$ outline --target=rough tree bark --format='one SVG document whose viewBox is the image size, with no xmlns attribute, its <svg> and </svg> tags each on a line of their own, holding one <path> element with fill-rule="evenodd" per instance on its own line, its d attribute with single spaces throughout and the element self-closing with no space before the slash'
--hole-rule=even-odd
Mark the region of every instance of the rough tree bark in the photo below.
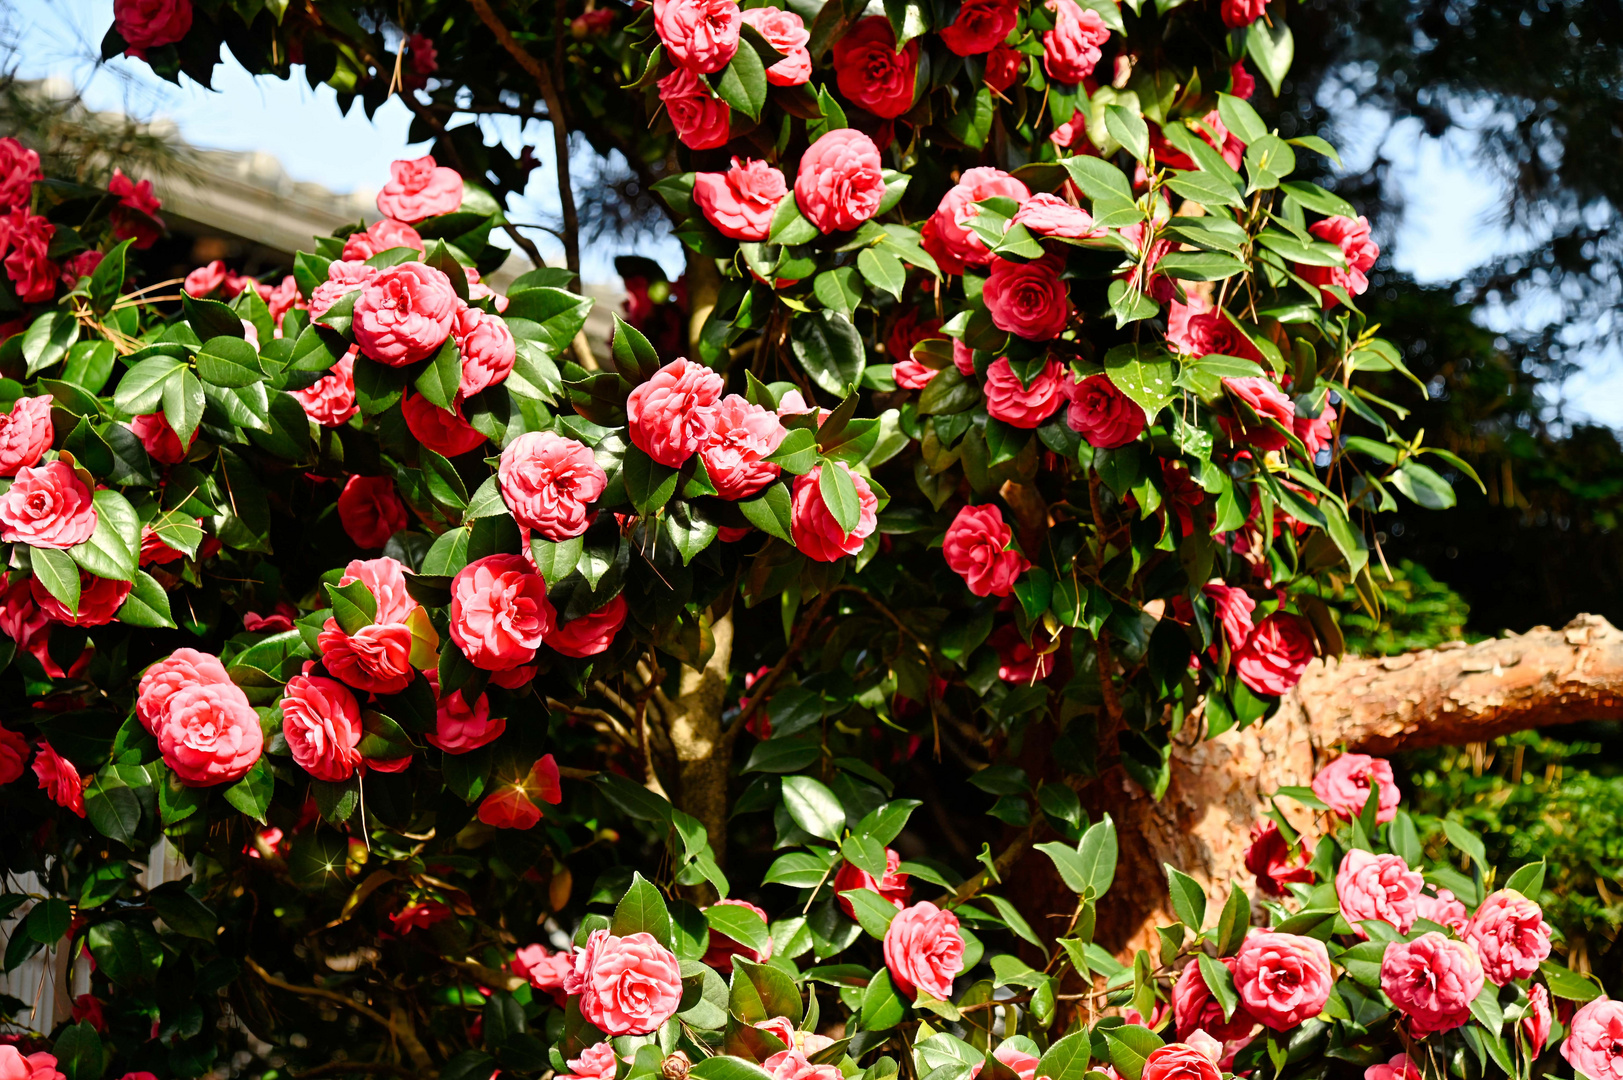
<svg viewBox="0 0 1623 1080">
<path fill-rule="evenodd" d="M 1386 756 L 1401 750 L 1483 741 L 1517 731 L 1580 721 L 1623 719 L 1623 633 L 1599 616 L 1581 615 L 1561 629 L 1542 628 L 1468 646 L 1464 642 L 1395 657 L 1314 662 L 1277 714 L 1265 723 L 1174 749 L 1169 793 L 1158 804 L 1116 769 L 1095 787 L 1095 806 L 1116 816 L 1123 855 L 1116 882 L 1100 912 L 1097 936 L 1104 946 L 1124 951 L 1153 944 L 1155 923 L 1170 922 L 1162 863 L 1171 863 L 1206 885 L 1214 918 L 1233 881 L 1250 893 L 1255 881 L 1242 864 L 1251 826 L 1262 819 L 1264 796 L 1282 786 L 1309 784 L 1314 772 L 1340 749 Z M 1280 807 L 1310 840 L 1318 836 L 1311 813 L 1284 799 Z"/>
<path fill-rule="evenodd" d="M 685 665 L 681 668 L 679 693 L 667 709 L 668 732 L 678 763 L 678 806 L 703 822 L 718 862 L 725 860 L 729 756 L 721 718 L 728 681 L 734 625 L 729 613 L 712 625 L 715 650 L 702 671 Z"/>
</svg>

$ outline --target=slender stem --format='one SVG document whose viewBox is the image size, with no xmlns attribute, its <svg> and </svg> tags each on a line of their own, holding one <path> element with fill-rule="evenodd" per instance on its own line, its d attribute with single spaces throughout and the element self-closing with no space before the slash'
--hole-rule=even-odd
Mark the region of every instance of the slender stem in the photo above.
<svg viewBox="0 0 1623 1080">
<path fill-rule="evenodd" d="M 407 1024 L 398 1023 L 364 1004 L 337 992 L 318 987 L 296 985 L 271 975 L 251 957 L 244 957 L 244 961 L 266 985 L 303 996 L 317 998 L 347 1007 L 387 1029 L 401 1040 L 415 1067 L 420 1070 L 431 1068 L 431 1060 L 425 1048 Z"/>
</svg>

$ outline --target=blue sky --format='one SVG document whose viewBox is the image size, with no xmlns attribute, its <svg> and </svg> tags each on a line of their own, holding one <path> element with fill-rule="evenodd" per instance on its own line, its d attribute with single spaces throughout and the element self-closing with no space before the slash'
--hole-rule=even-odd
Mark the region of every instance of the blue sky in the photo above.
<svg viewBox="0 0 1623 1080">
<path fill-rule="evenodd" d="M 54 76 L 72 81 L 93 108 L 117 110 L 143 118 L 168 117 L 187 141 L 199 147 L 265 151 L 275 156 L 294 179 L 319 183 L 334 191 L 375 190 L 386 179 L 390 160 L 415 155 L 405 142 L 410 112 L 397 100 L 389 101 L 369 121 L 359 106 L 340 117 L 333 92 L 325 86 L 312 92 L 303 80 L 253 79 L 231 59 L 217 67 L 214 92 L 188 82 L 180 88 L 153 78 L 143 64 L 120 59 L 99 67 L 94 61 L 100 40 L 111 22 L 112 0 L 0 0 L 6 40 L 15 44 L 18 74 L 28 78 Z M 1493 254 L 1530 241 L 1507 234 L 1497 221 L 1501 188 L 1472 161 L 1470 132 L 1457 131 L 1444 139 L 1425 138 L 1414 121 L 1391 126 L 1373 115 L 1342 150 L 1351 168 L 1380 150 L 1396 163 L 1393 180 L 1402 193 L 1406 211 L 1395 232 L 1392 255 L 1396 265 L 1425 283 L 1453 282 Z M 553 218 L 557 206 L 551 136 L 544 125 L 497 122 L 486 130 L 515 150 L 528 142 L 541 161 L 524 196 L 508 208 L 513 221 Z M 1623 363 L 1604 355 L 1562 388 L 1570 413 L 1623 427 Z M 587 250 L 582 271 L 589 282 L 615 283 L 613 245 Z M 548 258 L 561 261 L 561 249 L 546 233 L 529 231 Z M 673 240 L 655 254 L 674 272 L 681 262 Z M 1498 329 L 1530 315 L 1501 312 L 1489 316 Z"/>
</svg>

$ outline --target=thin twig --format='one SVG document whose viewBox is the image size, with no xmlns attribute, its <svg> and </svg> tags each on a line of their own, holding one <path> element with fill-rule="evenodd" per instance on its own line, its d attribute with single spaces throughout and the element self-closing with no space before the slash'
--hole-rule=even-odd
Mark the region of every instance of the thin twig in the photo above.
<svg viewBox="0 0 1623 1080">
<path fill-rule="evenodd" d="M 420 1071 L 432 1068 L 432 1062 L 425 1048 L 408 1025 L 398 1023 L 366 1005 L 347 996 L 324 988 L 292 984 L 270 974 L 251 957 L 244 957 L 244 962 L 266 985 L 302 996 L 317 998 L 347 1007 L 387 1029 L 402 1042 L 415 1067 Z"/>
</svg>

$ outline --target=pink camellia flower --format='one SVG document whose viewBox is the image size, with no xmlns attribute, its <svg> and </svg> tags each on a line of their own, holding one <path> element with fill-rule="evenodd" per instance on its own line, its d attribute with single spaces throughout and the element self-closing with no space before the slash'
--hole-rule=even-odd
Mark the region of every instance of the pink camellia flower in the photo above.
<svg viewBox="0 0 1623 1080">
<path fill-rule="evenodd" d="M 139 557 L 139 565 L 143 567 L 151 565 L 164 565 L 179 561 L 186 557 L 185 553 L 169 546 L 158 532 L 149 525 L 144 525 L 142 529 Z M 200 527 L 201 519 L 194 519 Z"/>
<path fill-rule="evenodd" d="M 1000 44 L 986 55 L 983 80 L 986 86 L 997 94 L 1003 94 L 1023 73 L 1025 62 L 1025 55 L 1014 48 Z"/>
<path fill-rule="evenodd" d="M 764 952 L 759 952 L 724 935 L 712 928 L 709 932 L 707 950 L 701 959 L 706 965 L 728 972 L 732 970 L 732 956 L 737 955 L 756 963 L 765 963 L 772 956 L 772 944 L 769 936 Z M 719 905 L 728 905 L 746 908 L 759 916 L 764 923 L 770 923 L 770 918 L 764 909 L 741 899 L 722 899 L 715 902 Z"/>
<path fill-rule="evenodd" d="M 720 498 L 737 501 L 755 495 L 780 475 L 780 466 L 764 460 L 776 451 L 787 434 L 776 413 L 751 403 L 741 395 L 732 394 L 722 399 L 710 415 L 708 431 L 702 436 L 698 449 L 708 475 Z"/>
<path fill-rule="evenodd" d="M 741 12 L 735 0 L 655 0 L 654 28 L 674 64 L 700 74 L 719 72 L 729 64 L 739 47 Z"/>
<path fill-rule="evenodd" d="M 544 643 L 553 650 L 573 658 L 586 658 L 606 651 L 624 624 L 628 610 L 624 595 L 620 593 L 600 609 L 559 625 L 543 637 Z"/>
<path fill-rule="evenodd" d="M 34 599 L 33 577 L 22 579 L 4 573 L 0 578 L 0 621 L 0 632 L 34 656 L 51 678 L 60 678 L 65 675 L 60 667 L 50 656 L 48 649 L 52 619 Z"/>
<path fill-rule="evenodd" d="M 810 35 L 800 15 L 777 7 L 768 6 L 747 10 L 742 13 L 743 21 L 754 27 L 771 46 L 785 57 L 765 70 L 769 84 L 780 86 L 799 86 L 809 81 L 812 61 L 807 46 Z"/>
<path fill-rule="evenodd" d="M 1347 264 L 1344 268 L 1295 264 L 1294 268 L 1299 276 L 1322 289 L 1330 285 L 1340 286 L 1351 296 L 1361 295 L 1368 289 L 1367 273 L 1373 266 L 1381 250 L 1371 237 L 1370 225 L 1365 217 L 1351 218 L 1336 216 L 1316 222 L 1307 230 L 1317 239 L 1335 244 L 1341 248 Z M 1321 295 L 1321 302 L 1325 308 L 1335 306 L 1339 301 L 1325 290 Z"/>
<path fill-rule="evenodd" d="M 18 399 L 9 413 L 0 415 L 0 476 L 14 477 L 20 469 L 36 465 L 43 453 L 51 447 L 54 437 L 54 430 L 50 415 L 53 400 L 48 394 L 36 397 L 23 397 Z"/>
<path fill-rule="evenodd" d="M 189 443 L 184 447 L 164 414 L 159 413 L 137 415 L 127 424 L 153 460 L 165 465 L 174 465 L 183 461 L 196 437 L 195 429 Z"/>
<path fill-rule="evenodd" d="M 345 424 L 358 413 L 354 381 L 354 346 L 350 352 L 316 382 L 307 387 L 289 392 L 303 408 L 309 418 L 324 427 L 338 427 Z"/>
<path fill-rule="evenodd" d="M 402 412 L 408 428 L 413 436 L 426 447 L 448 458 L 453 458 L 482 447 L 487 441 L 486 437 L 467 422 L 459 409 L 454 412 L 436 406 L 423 395 L 408 392 L 402 404 Z"/>
<path fill-rule="evenodd" d="M 1220 424 L 1231 441 L 1247 444 L 1265 452 L 1283 450 L 1288 444 L 1285 434 L 1266 423 L 1273 419 L 1289 431 L 1294 421 L 1294 403 L 1270 378 L 1249 377 L 1226 377 L 1221 380 L 1224 387 L 1263 423 L 1253 426 L 1244 418 L 1219 417 Z"/>
<path fill-rule="evenodd" d="M 0 727 L 0 787 L 12 783 L 23 775 L 31 750 L 28 740 L 19 733 Z"/>
<path fill-rule="evenodd" d="M 38 780 L 39 786 L 53 802 L 82 818 L 86 816 L 82 792 L 83 784 L 80 776 L 74 765 L 55 751 L 48 741 L 41 740 L 32 766 Z M 1 1052 L 8 1047 L 0 1047 Z"/>
<path fill-rule="evenodd" d="M 114 0 L 114 28 L 126 44 L 125 55 L 139 59 L 147 59 L 147 51 L 176 43 L 183 39 L 191 27 L 193 15 L 191 0 Z"/>
<path fill-rule="evenodd" d="M 633 389 L 626 402 L 630 438 L 634 444 L 656 462 L 673 467 L 681 466 L 699 447 L 709 430 L 715 405 L 722 396 L 724 382 L 720 375 L 701 364 L 680 357 L 661 368 L 652 378 Z"/>
<path fill-rule="evenodd" d="M 677 958 L 648 933 L 640 932 L 619 938 L 601 929 L 592 932 L 585 947 L 578 950 L 564 986 L 567 995 L 578 995 L 582 1017 L 610 1036 L 647 1034 L 657 1029 L 675 1012 L 681 997 L 681 976 Z"/>
<path fill-rule="evenodd" d="M 1222 1068 L 1225 1051 L 1223 1044 L 1203 1030 L 1197 1030 L 1187 1038 L 1186 1043 L 1190 1048 L 1195 1050 L 1214 1064 Z"/>
<path fill-rule="evenodd" d="M 796 1049 L 805 1054 L 815 1054 L 833 1043 L 833 1039 L 815 1032 L 798 1030 L 788 1017 L 779 1016 L 766 1020 L 755 1022 L 754 1027 L 773 1035 L 788 1049 Z"/>
<path fill-rule="evenodd" d="M 1536 1056 L 1542 1052 L 1549 1038 L 1553 1019 L 1548 991 L 1543 984 L 1533 984 L 1529 990 L 1529 1001 L 1520 1026 L 1520 1031 L 1526 1039 L 1531 1054 Z"/>
<path fill-rule="evenodd" d="M 1046 7 L 1053 13 L 1055 28 L 1042 34 L 1044 68 L 1051 78 L 1066 84 L 1078 84 L 1092 73 L 1101 56 L 1101 46 L 1109 40 L 1110 32 L 1097 12 L 1080 7 L 1074 0 L 1046 0 Z"/>
<path fill-rule="evenodd" d="M 1452 940 L 1437 932 L 1428 932 L 1409 942 L 1393 942 L 1387 945 L 1380 970 L 1381 988 L 1409 1022 L 1412 1033 L 1417 1037 L 1458 1027 L 1470 1018 L 1470 1006 L 1484 986 L 1484 975 L 1479 958 L 1468 943 Z M 1569 1034 L 1568 1047 L 1574 1041 Z"/>
<path fill-rule="evenodd" d="M 734 157 L 728 173 L 697 172 L 694 179 L 693 199 L 709 222 L 725 236 L 733 239 L 757 242 L 764 241 L 770 236 L 772 219 L 788 190 L 783 173 L 763 160 Z M 753 11 L 778 11 L 774 8 L 760 8 Z"/>
<path fill-rule="evenodd" d="M 533 988 L 549 995 L 560 1008 L 565 1005 L 567 998 L 563 988 L 567 974 L 572 966 L 572 956 L 568 951 L 553 953 L 540 943 L 518 949 L 510 967 L 514 974 L 528 981 Z"/>
<path fill-rule="evenodd" d="M 363 263 L 379 253 L 397 248 L 409 248 L 422 253 L 426 251 L 426 246 L 420 235 L 411 225 L 385 217 L 362 230 L 351 233 L 346 239 L 342 252 L 342 261 Z M 329 266 L 329 280 L 332 280 L 332 270 Z"/>
<path fill-rule="evenodd" d="M 839 1080 L 842 1075 L 839 1069 L 832 1065 L 811 1063 L 804 1050 L 793 1047 L 771 1055 L 762 1062 L 762 1067 L 776 1080 Z"/>
<path fill-rule="evenodd" d="M 1262 16 L 1266 9 L 1267 0 L 1223 0 L 1220 11 L 1225 25 L 1231 28 L 1239 28 L 1247 26 Z"/>
<path fill-rule="evenodd" d="M 1292 422 L 1292 431 L 1301 442 L 1310 457 L 1317 457 L 1320 451 L 1328 449 L 1334 445 L 1333 427 L 1336 417 L 1335 409 L 1327 405 L 1318 417 L 1296 415 Z"/>
<path fill-rule="evenodd" d="M 488 696 L 482 693 L 470 704 L 463 692 L 440 695 L 437 670 L 428 670 L 425 674 L 436 697 L 436 729 L 425 736 L 428 742 L 445 753 L 456 754 L 466 753 L 488 744 L 500 736 L 505 731 L 505 717 L 491 717 Z"/>
<path fill-rule="evenodd" d="M 407 510 L 395 489 L 394 481 L 390 477 L 352 475 L 338 497 L 337 508 L 341 523 L 348 536 L 361 549 L 380 550 L 394 534 L 408 526 Z"/>
<path fill-rule="evenodd" d="M 923 389 L 936 374 L 936 370 L 916 360 L 906 359 L 896 362 L 893 366 L 893 379 L 898 387 L 904 389 Z"/>
<path fill-rule="evenodd" d="M 992 321 L 998 328 L 1030 340 L 1048 340 L 1056 337 L 1065 329 L 1071 310 L 1068 288 L 1061 279 L 1055 264 L 1048 259 L 1030 263 L 1020 263 L 998 258 L 994 260 L 982 294 Z"/>
<path fill-rule="evenodd" d="M 1061 386 L 1068 400 L 1067 424 L 1092 446 L 1099 449 L 1113 449 L 1135 441 L 1147 427 L 1144 410 L 1119 390 L 1104 373 L 1099 373 L 1077 382 L 1069 378 L 1062 379 Z"/>
<path fill-rule="evenodd" d="M 1380 792 L 1376 821 L 1382 825 L 1394 819 L 1401 800 L 1401 792 L 1396 784 L 1391 764 L 1387 760 L 1356 753 L 1346 753 L 1329 763 L 1314 776 L 1311 785 L 1315 794 L 1328 805 L 1331 812 L 1347 820 L 1358 817 L 1367 802 L 1372 787 L 1379 784 Z"/>
<path fill-rule="evenodd" d="M 396 367 L 408 365 L 432 356 L 450 335 L 460 301 L 445 273 L 419 262 L 405 262 L 381 270 L 361 287 L 354 308 L 352 330 L 362 353 L 377 362 Z"/>
<path fill-rule="evenodd" d="M 988 367 L 984 389 L 988 416 L 1021 429 L 1034 429 L 1065 404 L 1064 384 L 1071 381 L 1066 374 L 1066 369 L 1050 358 L 1028 386 L 1023 383 L 1006 358 L 1000 358 Z"/>
<path fill-rule="evenodd" d="M 170 698 L 183 687 L 194 685 L 227 684 L 232 681 L 223 665 L 216 656 L 183 647 L 146 669 L 139 682 L 136 704 L 136 715 L 148 732 L 153 732 Z"/>
<path fill-rule="evenodd" d="M 607 484 L 607 475 L 597 463 L 590 447 L 552 432 L 527 432 L 509 444 L 502 454 L 497 476 L 503 498 L 519 525 L 534 530 L 555 543 L 583 534 L 590 523 L 589 506 L 601 496 Z"/>
<path fill-rule="evenodd" d="M 944 1001 L 951 997 L 953 978 L 963 970 L 964 941 L 959 934 L 959 921 L 953 913 L 939 908 L 927 900 L 898 911 L 891 922 L 883 942 L 884 958 L 897 992 L 910 1001 L 920 990 Z"/>
<path fill-rule="evenodd" d="M 588 1046 L 578 1058 L 568 1059 L 566 1063 L 570 1072 L 560 1080 L 614 1080 L 618 1062 L 611 1043 L 605 1041 Z"/>
<path fill-rule="evenodd" d="M 1486 978 L 1499 987 L 1516 979 L 1530 978 L 1550 954 L 1552 929 L 1542 918 L 1542 909 L 1538 904 L 1515 890 L 1503 889 L 1490 894 L 1482 903 L 1471 920 L 1463 936 L 1473 947 L 1482 963 Z"/>
<path fill-rule="evenodd" d="M 1013 533 L 995 504 L 987 504 L 980 506 L 964 506 L 944 534 L 943 553 L 948 567 L 963 578 L 973 594 L 982 597 L 993 595 L 1002 597 L 1010 595 L 1017 579 L 1030 568 L 1030 563 L 1019 551 L 1010 549 Z"/>
<path fill-rule="evenodd" d="M 222 286 L 227 276 L 227 266 L 223 260 L 216 259 L 205 265 L 195 268 L 186 275 L 182 285 L 183 291 L 195 298 L 204 298 Z"/>
<path fill-rule="evenodd" d="M 1277 1032 L 1289 1029 L 1319 1014 L 1328 999 L 1334 980 L 1325 944 L 1314 938 L 1293 934 L 1264 932 L 1251 934 L 1238 952 L 1234 969 L 1235 986 L 1244 1007 L 1259 1022 Z"/>
<path fill-rule="evenodd" d="M 1601 997 L 1586 1004 L 1573 1015 L 1566 1038 L 1561 1047 L 1561 1054 L 1574 1069 L 1590 1080 L 1623 1080 L 1623 1002 Z"/>
<path fill-rule="evenodd" d="M 359 704 L 351 691 L 338 680 L 304 673 L 293 677 L 287 684 L 281 701 L 282 731 L 294 761 L 314 778 L 331 782 L 343 782 L 352 777 L 363 762 L 357 746 L 364 735 Z"/>
<path fill-rule="evenodd" d="M 965 171 L 943 198 L 930 220 L 934 227 L 935 247 L 943 272 L 961 274 L 965 268 L 987 266 L 992 260 L 992 255 L 982 240 L 966 223 L 977 214 L 975 203 L 994 197 L 1008 198 L 1022 204 L 1033 197 L 1024 183 L 1002 170 L 988 167 L 975 167 Z"/>
<path fill-rule="evenodd" d="M 313 319 L 324 315 L 342 297 L 359 289 L 378 274 L 379 269 L 364 262 L 339 259 L 329 263 L 327 280 L 316 286 L 312 293 L 308 308 Z"/>
<path fill-rule="evenodd" d="M 808 473 L 797 478 L 793 487 L 791 505 L 791 535 L 795 548 L 815 561 L 833 562 L 845 555 L 854 555 L 860 552 L 866 539 L 876 529 L 878 501 L 867 481 L 842 463 L 816 466 Z M 821 472 L 826 466 L 844 470 L 850 478 L 857 494 L 859 511 L 857 524 L 850 533 L 844 532 L 823 499 L 820 487 Z"/>
<path fill-rule="evenodd" d="M 1022 225 L 1036 235 L 1080 239 L 1102 236 L 1104 232 L 1096 226 L 1090 214 L 1050 193 L 1038 193 L 1025 202 L 1012 220 L 1011 224 Z"/>
<path fill-rule="evenodd" d="M 1174 300 L 1169 304 L 1166 340 L 1173 350 L 1185 356 L 1199 358 L 1213 353 L 1261 362 L 1262 355 L 1239 328 L 1220 311 L 1212 310 L 1209 301 L 1192 293 L 1188 305 Z"/>
<path fill-rule="evenodd" d="M 1336 888 L 1342 914 L 1360 937 L 1368 937 L 1359 924 L 1362 920 L 1377 920 L 1391 925 L 1401 933 L 1407 933 L 1418 915 L 1418 901 L 1423 889 L 1423 877 L 1409 867 L 1399 855 L 1374 853 L 1355 848 L 1344 856 L 1336 876 Z"/>
<path fill-rule="evenodd" d="M 994 632 L 986 642 L 999 653 L 1000 666 L 998 670 L 999 678 L 1006 682 L 1024 685 L 1030 685 L 1045 678 L 1052 672 L 1054 664 L 1054 654 L 1040 652 L 1022 636 L 1012 623 Z"/>
<path fill-rule="evenodd" d="M 0 138 L 0 214 L 17 207 L 26 207 L 31 201 L 33 184 L 44 178 L 38 153 L 23 146 L 15 137 Z"/>
<path fill-rule="evenodd" d="M 452 578 L 449 631 L 452 639 L 475 667 L 491 671 L 507 671 L 528 664 L 555 623 L 555 611 L 547 599 L 545 581 L 518 555 L 491 555 L 468 564 Z"/>
<path fill-rule="evenodd" d="M 1189 1039 L 1196 1031 L 1204 1031 L 1225 1044 L 1237 1043 L 1248 1038 L 1256 1027 L 1256 1020 L 1243 1006 L 1237 1007 L 1230 1019 L 1224 1020 L 1222 1007 L 1206 984 L 1198 963 L 1191 962 L 1182 970 L 1171 991 L 1171 1004 L 1175 1029 L 1181 1038 Z M 1237 959 L 1230 957 L 1219 960 L 1233 973 Z"/>
<path fill-rule="evenodd" d="M 813 143 L 801 158 L 794 185 L 797 204 L 803 215 L 824 234 L 853 229 L 876 214 L 885 192 L 879 149 L 868 136 L 850 127 L 828 131 Z"/>
<path fill-rule="evenodd" d="M 900 910 L 905 908 L 911 898 L 912 888 L 907 874 L 898 872 L 901 857 L 893 850 L 886 847 L 886 870 L 882 879 L 876 881 L 868 872 L 849 862 L 842 863 L 834 878 L 833 886 L 837 902 L 848 917 L 855 918 L 854 908 L 849 899 L 840 894 L 850 890 L 863 889 L 873 891 Z"/>
<path fill-rule="evenodd" d="M 1308 663 L 1314 656 L 1313 639 L 1301 617 L 1282 611 L 1276 611 L 1261 622 L 1244 645 L 1234 655 L 1236 673 L 1245 685 L 1260 694 L 1283 695 L 1298 683 Z"/>
<path fill-rule="evenodd" d="M 1400 1053 L 1384 1063 L 1378 1062 L 1365 1070 L 1365 1080 L 1423 1080 L 1423 1075 L 1410 1060 L 1407 1055 Z"/>
<path fill-rule="evenodd" d="M 70 626 L 85 627 L 105 625 L 111 622 L 133 587 L 131 582 L 92 576 L 80 571 L 80 598 L 77 613 L 70 613 L 44 586 L 37 575 L 28 579 L 32 600 L 52 622 Z"/>
<path fill-rule="evenodd" d="M 55 226 L 44 217 L 30 215 L 26 206 L 19 206 L 0 227 L 0 231 L 9 226 L 12 253 L 5 258 L 4 265 L 19 298 L 27 303 L 40 303 L 50 300 L 54 294 L 60 271 L 57 264 L 48 257 L 49 248 L 55 233 Z"/>
<path fill-rule="evenodd" d="M 317 640 L 327 672 L 353 688 L 372 693 L 389 694 L 402 692 L 416 677 L 410 661 L 413 633 L 407 621 L 419 607 L 406 590 L 402 565 L 391 557 L 351 561 L 339 581 L 340 587 L 358 581 L 365 583 L 377 603 L 373 623 L 360 628 L 353 636 L 344 632 L 336 618 L 327 618 Z"/>
<path fill-rule="evenodd" d="M 32 547 L 66 549 L 85 542 L 96 529 L 97 514 L 89 487 L 66 462 L 57 459 L 42 466 L 20 468 L 10 488 L 0 499 L 0 539 L 27 544 Z"/>
<path fill-rule="evenodd" d="M 1172 1043 L 1155 1048 L 1145 1060 L 1142 1074 L 1143 1080 L 1220 1080 L 1219 1068 L 1205 1053 L 1193 1046 L 1183 1043 Z"/>
<path fill-rule="evenodd" d="M 1252 616 L 1256 603 L 1244 589 L 1213 582 L 1202 587 L 1202 591 L 1212 602 L 1213 610 L 1232 650 L 1239 650 L 1254 632 Z"/>
<path fill-rule="evenodd" d="M 164 761 L 188 787 L 205 787 L 234 782 L 242 778 L 259 759 L 264 745 L 259 717 L 240 688 L 230 682 L 183 686 L 169 697 L 155 724 L 154 734 Z"/>
<path fill-rule="evenodd" d="M 1270 820 L 1253 825 L 1251 832 L 1251 842 L 1244 857 L 1245 867 L 1254 874 L 1259 888 L 1268 895 L 1279 899 L 1289 895 L 1285 885 L 1292 883 L 1311 883 L 1315 878 L 1315 871 L 1308 865 L 1292 865 L 1295 848 L 1287 842 L 1276 824 Z"/>
<path fill-rule="evenodd" d="M 728 106 L 714 95 L 707 84 L 688 68 L 679 67 L 657 82 L 659 96 L 682 143 L 693 150 L 713 149 L 724 145 L 730 139 L 730 111 Z"/>
<path fill-rule="evenodd" d="M 912 107 L 920 47 L 916 38 L 897 51 L 894 30 L 885 16 L 870 16 L 859 20 L 834 44 L 832 53 L 838 88 L 847 99 L 878 117 L 888 119 L 900 116 Z"/>
<path fill-rule="evenodd" d="M 1450 890 L 1438 889 L 1436 896 L 1422 894 L 1417 900 L 1417 919 L 1423 919 L 1451 929 L 1458 935 L 1463 938 L 1470 921 L 1470 916 L 1463 903 L 1458 900 Z"/>
<path fill-rule="evenodd" d="M 505 321 L 499 316 L 468 306 L 458 314 L 452 324 L 452 335 L 457 342 L 462 362 L 462 370 L 458 393 L 462 399 L 470 397 L 492 386 L 499 385 L 508 378 L 516 359 L 516 342 Z"/>
<path fill-rule="evenodd" d="M 941 40 L 952 52 L 960 56 L 966 56 L 983 54 L 1002 44 L 1017 24 L 1017 5 L 1010 0 L 969 0 L 961 6 L 953 23 L 939 31 Z"/>
<path fill-rule="evenodd" d="M 393 161 L 390 166 L 391 178 L 375 198 L 379 213 L 385 217 L 408 223 L 415 223 L 425 219 L 454 212 L 461 206 L 463 194 L 463 180 L 455 170 L 438 165 L 430 154 L 418 159 Z"/>
<path fill-rule="evenodd" d="M 14 1045 L 7 1044 L 0 1047 L 0 1077 L 4 1080 L 64 1080 L 64 1074 L 58 1070 L 58 1059 L 50 1053 L 42 1051 L 26 1055 L 21 1054 Z"/>
</svg>

